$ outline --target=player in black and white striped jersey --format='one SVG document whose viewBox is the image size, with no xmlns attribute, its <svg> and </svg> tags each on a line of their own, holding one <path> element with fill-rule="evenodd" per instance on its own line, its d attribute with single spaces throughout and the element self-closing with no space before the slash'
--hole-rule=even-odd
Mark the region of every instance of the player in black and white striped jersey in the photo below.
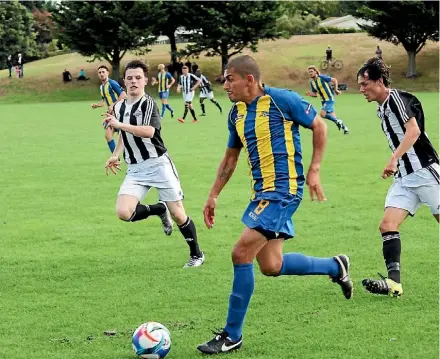
<svg viewBox="0 0 440 359">
<path fill-rule="evenodd" d="M 182 74 L 179 79 L 179 83 L 177 89 L 178 93 L 182 92 L 185 104 L 185 108 L 183 117 L 178 119 L 179 122 L 184 123 L 189 109 L 193 118 L 193 122 L 197 123 L 198 121 L 196 117 L 194 109 L 192 105 L 192 101 L 194 97 L 195 90 L 200 84 L 200 80 L 193 74 L 189 73 L 189 69 L 187 66 L 183 66 L 182 70 Z"/>
<path fill-rule="evenodd" d="M 220 105 L 216 99 L 214 97 L 214 93 L 213 93 L 210 81 L 204 76 L 199 68 L 196 72 L 196 76 L 200 79 L 200 92 L 199 99 L 202 112 L 201 116 L 206 116 L 204 100 L 207 98 L 213 103 L 215 104 L 220 111 L 220 114 L 222 114 L 222 109 Z"/>
<path fill-rule="evenodd" d="M 119 157 L 124 150 L 124 158 L 128 166 L 126 177 L 120 188 L 117 199 L 116 210 L 118 217 L 122 220 L 129 222 L 139 221 L 155 215 L 160 217 L 166 234 L 170 235 L 172 231 L 172 217 L 178 226 L 190 249 L 190 258 L 184 267 L 198 267 L 204 263 L 204 255 L 198 245 L 195 224 L 186 214 L 182 201 L 183 195 L 177 171 L 168 153 L 161 136 L 161 128 L 159 111 L 156 103 L 153 98 L 145 93 L 148 77 L 148 68 L 142 61 L 134 60 L 127 64 L 124 71 L 124 81 L 128 95 L 126 99 L 117 103 L 114 107 L 113 114 L 107 114 L 105 121 L 114 128 L 121 129 L 115 150 L 105 165 L 106 173 L 110 170 L 115 174 L 120 168 Z M 158 189 L 160 202 L 153 205 L 144 205 L 140 203 L 151 187 Z"/>
<path fill-rule="evenodd" d="M 390 88 L 389 68 L 381 59 L 372 58 L 361 67 L 357 74 L 360 91 L 365 97 L 368 102 L 376 101 L 378 103 L 377 114 L 381 121 L 383 131 L 387 138 L 390 147 L 393 153 L 382 174 L 384 179 L 394 175 L 394 181 L 389 190 L 385 202 L 385 212 L 380 226 L 380 230 L 383 240 L 383 253 L 388 273 L 388 278 L 383 277 L 379 280 L 371 279 L 364 279 L 363 284 L 368 291 L 377 294 L 400 296 L 403 292 L 400 277 L 400 261 L 401 245 L 399 227 L 408 215 L 413 216 L 422 203 L 427 204 L 435 218 L 439 221 L 440 206 L 439 199 L 440 182 L 439 167 L 439 158 L 425 131 L 425 120 L 422 105 L 415 96 L 407 92 Z"/>
</svg>

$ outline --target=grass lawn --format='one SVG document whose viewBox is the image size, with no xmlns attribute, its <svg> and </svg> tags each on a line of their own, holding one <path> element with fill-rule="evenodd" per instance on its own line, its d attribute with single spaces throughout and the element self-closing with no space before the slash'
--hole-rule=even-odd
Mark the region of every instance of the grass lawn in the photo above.
<svg viewBox="0 0 440 359">
<path fill-rule="evenodd" d="M 170 237 L 165 237 L 157 217 L 135 223 L 123 223 L 114 214 L 116 195 L 125 174 L 105 177 L 104 164 L 109 155 L 98 110 L 92 112 L 89 101 L 59 103 L 3 104 L 0 150 L 3 155 L 0 196 L 0 309 L 0 358 L 65 359 L 127 359 L 135 357 L 131 347 L 131 331 L 144 321 L 159 321 L 170 329 L 172 336 L 170 359 L 200 358 L 195 346 L 211 337 L 210 329 L 224 325 L 232 279 L 231 250 L 243 227 L 239 220 L 250 195 L 247 164 L 243 155 L 234 176 L 219 198 L 216 227 L 209 231 L 204 227 L 201 212 L 227 141 L 226 115 L 220 116 L 215 106 L 207 102 L 208 115 L 197 124 L 181 124 L 167 115 L 163 122 L 164 140 L 179 171 L 185 195 L 185 208 L 196 224 L 200 243 L 208 261 L 200 269 L 182 270 L 188 254 L 187 247 L 178 230 Z M 377 227 L 383 211 L 384 198 L 391 181 L 381 180 L 381 172 L 391 154 L 376 115 L 375 105 L 366 103 L 361 96 L 346 94 L 338 98 L 337 112 L 353 132 L 346 137 L 329 123 L 329 142 L 322 170 L 322 181 L 328 201 L 323 203 L 310 202 L 307 191 L 295 218 L 297 237 L 286 243 L 284 250 L 329 257 L 343 252 L 351 256 L 355 293 L 351 302 L 344 299 L 339 288 L 324 277 L 290 277 L 268 278 L 256 273 L 256 289 L 245 324 L 243 349 L 227 358 L 364 359 L 386 357 L 392 359 L 438 359 L 438 227 L 426 206 L 402 226 L 402 260 L 404 296 L 398 299 L 373 296 L 363 291 L 360 280 L 384 270 L 380 237 Z M 427 120 L 427 131 L 436 147 L 438 143 L 438 93 L 419 93 Z M 311 152 L 311 133 L 302 130 L 304 162 L 309 163 Z M 170 99 L 178 115 L 183 109 L 180 97 Z M 103 331 L 116 328 L 116 337 L 105 337 Z M 158 194 L 152 190 L 146 201 L 155 202 Z M 224 109 L 230 105 L 226 98 L 219 97 Z"/>
</svg>

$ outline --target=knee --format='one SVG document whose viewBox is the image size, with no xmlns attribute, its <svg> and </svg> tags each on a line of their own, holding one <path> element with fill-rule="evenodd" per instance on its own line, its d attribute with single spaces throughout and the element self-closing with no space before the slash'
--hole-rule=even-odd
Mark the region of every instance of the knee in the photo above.
<svg viewBox="0 0 440 359">
<path fill-rule="evenodd" d="M 233 264 L 241 264 L 252 263 L 252 262 L 254 258 L 249 254 L 248 250 L 244 246 L 236 245 L 233 250 L 232 253 L 232 260 Z"/>
<path fill-rule="evenodd" d="M 116 214 L 120 220 L 125 221 L 130 221 L 133 215 L 135 210 L 128 207 L 117 207 L 116 210 Z"/>
<path fill-rule="evenodd" d="M 261 264 L 260 265 L 260 270 L 263 275 L 268 276 L 274 276 L 272 277 L 279 276 L 280 274 L 282 265 L 282 261 L 278 261 L 277 259 L 277 261 L 273 261 L 269 263 Z"/>
<path fill-rule="evenodd" d="M 180 206 L 174 207 L 175 206 L 170 206 L 169 208 L 171 216 L 174 221 L 177 225 L 181 225 L 185 223 L 186 222 L 188 217 L 186 214 L 184 209 Z"/>
<path fill-rule="evenodd" d="M 379 229 L 381 233 L 383 233 L 393 231 L 398 231 L 399 227 L 399 223 L 396 221 L 392 219 L 388 218 L 383 218 L 379 226 Z"/>
</svg>

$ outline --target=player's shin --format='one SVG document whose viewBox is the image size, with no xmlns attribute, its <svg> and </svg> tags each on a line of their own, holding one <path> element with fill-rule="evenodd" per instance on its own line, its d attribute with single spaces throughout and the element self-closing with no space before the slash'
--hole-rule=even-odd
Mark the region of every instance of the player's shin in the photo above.
<svg viewBox="0 0 440 359">
<path fill-rule="evenodd" d="M 233 341 L 238 341 L 242 335 L 242 329 L 246 313 L 254 290 L 254 266 L 251 262 L 250 264 L 234 264 L 234 278 L 232 292 L 229 299 L 229 303 L 227 321 L 226 325 L 224 329 L 228 334 L 229 338 Z"/>
<path fill-rule="evenodd" d="M 165 205 L 163 203 L 159 203 L 152 205 L 145 205 L 138 203 L 135 210 L 133 214 L 128 221 L 133 222 L 145 219 L 150 216 L 155 215 L 160 215 L 164 213 L 165 213 L 166 209 Z"/>
<path fill-rule="evenodd" d="M 300 253 L 286 253 L 283 257 L 283 263 L 280 271 L 280 275 L 328 275 L 331 277 L 336 277 L 339 275 L 340 269 L 336 261 L 332 258 L 321 258 L 306 256 Z"/>
<path fill-rule="evenodd" d="M 388 273 L 388 277 L 397 283 L 400 283 L 401 280 L 400 275 L 400 262 L 401 246 L 400 233 L 396 231 L 392 231 L 388 232 L 382 233 L 383 245 L 383 254 Z"/>
<path fill-rule="evenodd" d="M 201 251 L 198 244 L 197 238 L 197 234 L 195 225 L 191 218 L 187 217 L 187 219 L 183 224 L 179 225 L 180 232 L 181 232 L 190 249 L 190 256 L 194 257 L 198 257 L 202 255 Z"/>
<path fill-rule="evenodd" d="M 185 119 L 189 109 L 189 105 L 187 104 L 185 104 L 185 108 L 184 113 L 182 118 Z"/>
</svg>

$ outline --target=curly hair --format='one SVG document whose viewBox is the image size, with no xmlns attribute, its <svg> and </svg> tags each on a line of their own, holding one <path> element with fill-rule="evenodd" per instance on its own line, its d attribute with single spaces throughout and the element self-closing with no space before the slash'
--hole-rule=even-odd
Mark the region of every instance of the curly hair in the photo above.
<svg viewBox="0 0 440 359">
<path fill-rule="evenodd" d="M 383 82 L 386 87 L 389 87 L 391 82 L 390 75 L 390 67 L 381 59 L 375 57 L 370 59 L 364 63 L 357 73 L 357 77 L 362 76 L 360 77 L 365 77 L 365 73 L 367 74 L 369 79 L 373 81 L 377 81 L 382 78 Z"/>
<path fill-rule="evenodd" d="M 148 67 L 143 61 L 139 60 L 133 60 L 126 64 L 123 75 L 124 79 L 125 77 L 126 71 L 129 69 L 135 69 L 140 68 L 143 70 L 145 77 L 148 77 Z"/>
</svg>

